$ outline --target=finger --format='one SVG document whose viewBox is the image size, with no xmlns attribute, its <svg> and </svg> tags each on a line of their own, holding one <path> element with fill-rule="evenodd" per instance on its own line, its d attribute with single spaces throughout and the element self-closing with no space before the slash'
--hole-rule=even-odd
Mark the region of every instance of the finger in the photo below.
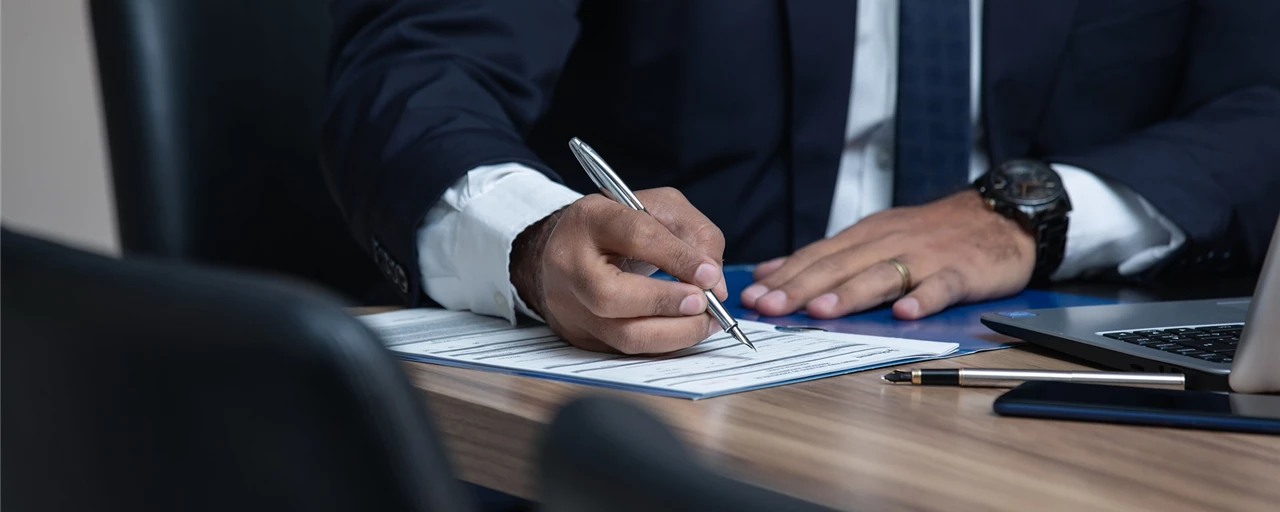
<svg viewBox="0 0 1280 512">
<path fill-rule="evenodd" d="M 744 307 L 754 308 L 758 299 L 769 291 L 764 285 L 758 283 L 754 283 L 743 289 L 740 295 L 740 300 Z"/>
<path fill-rule="evenodd" d="M 678 189 L 668 187 L 640 191 L 638 194 L 650 214 L 681 240 L 703 251 L 716 262 L 723 262 L 723 253 L 725 246 L 725 240 L 722 232 L 702 212 L 692 205 Z M 710 289 L 715 296 L 722 301 L 727 299 L 727 287 L 722 274 L 720 282 Z"/>
<path fill-rule="evenodd" d="M 872 266 L 894 254 L 894 249 L 885 243 L 877 243 L 836 252 L 814 262 L 807 269 L 763 295 L 756 301 L 755 309 L 763 314 L 776 316 L 789 314 L 803 307 L 813 299 L 831 290 Z"/>
<path fill-rule="evenodd" d="M 727 300 L 728 296 L 727 289 L 727 284 L 722 272 L 721 278 L 720 282 L 715 285 L 711 290 L 716 297 L 722 302 Z"/>
<path fill-rule="evenodd" d="M 757 280 L 757 281 L 766 277 L 781 267 L 787 258 L 785 257 L 779 257 L 763 262 L 756 266 L 753 272 L 753 279 Z"/>
<path fill-rule="evenodd" d="M 604 318 L 636 318 L 658 316 L 688 316 L 703 314 L 707 306 L 705 295 L 695 285 L 647 277 L 623 271 L 612 265 L 598 261 L 594 264 L 585 264 L 586 271 L 577 273 L 573 276 L 571 289 L 575 297 L 593 315 Z"/>
<path fill-rule="evenodd" d="M 786 261 L 787 257 L 779 257 L 764 262 L 756 266 L 753 272 L 753 280 L 758 281 L 767 277 L 783 266 Z M 766 286 L 757 282 L 750 285 L 741 292 L 740 299 L 744 306 L 750 307 L 754 307 L 757 299 L 769 291 Z"/>
<path fill-rule="evenodd" d="M 601 341 L 619 351 L 628 354 L 653 354 L 670 352 L 690 347 L 704 340 L 719 329 L 709 315 L 677 318 L 659 317 L 636 319 L 600 319 L 591 323 L 588 330 Z"/>
<path fill-rule="evenodd" d="M 826 239 L 814 243 L 799 250 L 783 260 L 781 264 L 766 276 L 759 278 L 752 284 L 743 290 L 741 299 L 744 306 L 750 308 L 757 308 L 758 300 L 775 287 L 783 283 L 803 271 L 815 261 L 837 251 L 839 247 L 830 239 Z"/>
<path fill-rule="evenodd" d="M 804 247 L 792 254 L 775 270 L 768 275 L 754 283 L 762 285 L 765 289 L 771 290 L 804 271 L 816 261 L 840 250 L 843 246 L 834 239 L 824 239 Z"/>
<path fill-rule="evenodd" d="M 809 314 L 817 318 L 834 318 L 876 307 L 901 296 L 902 292 L 902 277 L 895 266 L 883 259 L 871 265 L 834 289 L 813 299 L 806 304 L 806 309 Z M 898 260 L 906 264 L 907 258 L 898 256 Z"/>
<path fill-rule="evenodd" d="M 614 353 L 618 352 L 616 349 L 589 335 L 569 336 L 560 335 L 573 346 L 581 349 L 593 352 L 610 353 Z"/>
<path fill-rule="evenodd" d="M 701 250 L 714 261 L 722 262 L 725 243 L 723 233 L 706 216 L 690 203 L 681 192 L 674 188 L 665 187 L 642 191 L 637 194 L 641 199 L 649 213 L 672 233 L 685 242 Z"/>
<path fill-rule="evenodd" d="M 790 256 L 775 270 L 757 279 L 757 284 L 761 284 L 766 289 L 771 290 L 802 272 L 806 271 L 807 267 L 816 261 L 840 250 L 855 248 L 873 241 L 885 241 L 891 237 L 890 224 L 887 228 L 884 222 L 869 222 L 865 219 L 833 237 L 817 241 L 802 248 Z M 883 216 L 887 212 L 881 212 L 878 216 Z"/>
<path fill-rule="evenodd" d="M 758 301 L 775 289 L 799 275 L 812 272 L 810 267 L 816 262 L 842 250 L 856 250 L 864 245 L 860 240 L 861 236 L 855 234 L 821 240 L 801 249 L 787 258 L 778 268 L 745 289 L 742 297 L 744 306 L 759 309 Z M 769 301 L 782 303 L 789 302 L 780 294 L 776 294 Z"/>
<path fill-rule="evenodd" d="M 592 237 L 600 249 L 651 263 L 680 280 L 697 286 L 702 289 L 710 289 L 723 280 L 718 261 L 712 259 L 703 252 L 677 237 L 651 215 L 619 206 L 596 213 L 591 225 Z"/>
<path fill-rule="evenodd" d="M 922 280 L 920 284 L 908 294 L 894 303 L 893 310 L 895 317 L 905 320 L 916 320 L 939 312 L 949 306 L 965 300 L 968 294 L 967 280 L 963 273 L 951 267 L 947 267 Z"/>
</svg>

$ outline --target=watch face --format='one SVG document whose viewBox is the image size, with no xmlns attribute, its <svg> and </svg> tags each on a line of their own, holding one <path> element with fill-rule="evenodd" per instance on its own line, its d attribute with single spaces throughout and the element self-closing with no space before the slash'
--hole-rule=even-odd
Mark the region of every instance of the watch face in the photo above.
<svg viewBox="0 0 1280 512">
<path fill-rule="evenodd" d="M 1037 205 L 1054 201 L 1064 193 L 1062 184 L 1057 174 L 1045 164 L 1032 161 L 1013 161 L 1000 166 L 991 172 L 988 183 L 990 191 L 997 197 L 1005 201 L 1026 205 Z"/>
</svg>

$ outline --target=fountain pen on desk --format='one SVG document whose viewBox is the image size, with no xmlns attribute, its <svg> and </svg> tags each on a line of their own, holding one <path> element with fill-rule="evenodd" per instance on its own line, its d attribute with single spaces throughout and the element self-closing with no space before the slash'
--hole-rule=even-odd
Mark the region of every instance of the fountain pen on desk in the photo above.
<svg viewBox="0 0 1280 512">
<path fill-rule="evenodd" d="M 621 180 L 595 151 L 584 142 L 575 137 L 568 143 L 572 152 L 594 183 L 606 197 L 631 208 L 648 213 L 634 193 Z M 702 290 L 708 302 L 708 311 L 720 324 L 723 330 L 741 343 L 755 351 L 755 347 L 741 330 L 736 322 L 710 290 Z"/>
<path fill-rule="evenodd" d="M 1026 381 L 1060 381 L 1086 383 L 1120 385 L 1159 386 L 1183 389 L 1185 385 L 1185 376 L 1181 374 L 1167 374 L 1128 372 L 1026 370 L 966 368 L 951 369 L 926 369 L 896 370 L 881 377 L 885 381 L 896 384 L 959 386 L 1012 387 Z"/>
</svg>

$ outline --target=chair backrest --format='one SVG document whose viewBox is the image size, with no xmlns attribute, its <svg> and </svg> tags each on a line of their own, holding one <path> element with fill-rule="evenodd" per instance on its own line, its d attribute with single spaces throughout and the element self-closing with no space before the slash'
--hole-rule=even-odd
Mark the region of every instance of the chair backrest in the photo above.
<svg viewBox="0 0 1280 512">
<path fill-rule="evenodd" d="M 90 0 L 90 7 L 110 152 L 120 237 L 126 254 L 166 257 L 279 271 L 312 280 L 352 297 L 360 297 L 382 282 L 372 262 L 351 237 L 320 170 L 318 149 L 330 21 L 324 0 Z"/>
<path fill-rule="evenodd" d="M 768 511 L 824 511 L 829 509 L 791 497 L 750 485 L 709 471 L 694 460 L 679 440 L 656 418 L 636 405 L 616 399 L 589 397 L 571 403 L 559 412 L 545 435 L 540 465 L 540 498 L 546 512 L 571 512 L 607 510 L 615 512 L 732 510 L 741 512 Z"/>
<path fill-rule="evenodd" d="M 468 504 L 455 480 L 427 411 L 396 363 L 368 329 L 307 287 L 166 263 L 112 260 L 6 231 L 2 234 L 2 358 L 2 508 L 9 510 L 464 510 Z"/>
</svg>

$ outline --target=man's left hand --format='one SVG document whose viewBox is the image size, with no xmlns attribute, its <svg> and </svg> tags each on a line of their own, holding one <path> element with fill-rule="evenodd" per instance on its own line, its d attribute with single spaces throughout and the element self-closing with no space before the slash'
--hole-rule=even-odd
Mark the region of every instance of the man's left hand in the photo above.
<svg viewBox="0 0 1280 512">
<path fill-rule="evenodd" d="M 742 291 L 742 304 L 768 316 L 786 315 L 803 308 L 813 317 L 834 318 L 894 301 L 893 312 L 897 318 L 911 320 L 934 314 L 951 305 L 1011 295 L 1023 289 L 1030 280 L 1035 264 L 1035 239 L 1013 221 L 987 209 L 977 191 L 968 190 L 922 206 L 895 208 L 871 215 L 834 236 L 808 245 L 790 256 L 761 263 L 754 272 L 755 283 Z M 903 274 L 889 259 L 895 259 L 906 268 L 911 278 L 905 296 Z"/>
</svg>

